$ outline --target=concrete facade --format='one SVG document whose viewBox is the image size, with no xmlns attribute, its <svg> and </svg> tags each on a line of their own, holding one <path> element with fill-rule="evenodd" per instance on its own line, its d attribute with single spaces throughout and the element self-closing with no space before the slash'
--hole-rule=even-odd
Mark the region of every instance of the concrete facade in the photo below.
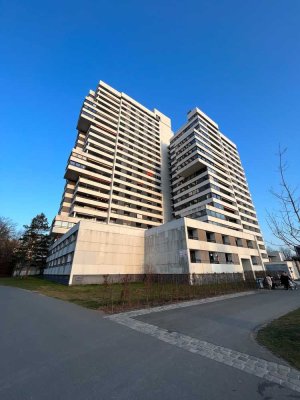
<svg viewBox="0 0 300 400">
<path fill-rule="evenodd" d="M 149 230 L 145 232 L 145 269 L 151 273 L 158 274 L 189 274 L 189 261 L 187 255 L 187 237 L 183 218 L 179 220 L 175 220 L 154 229 Z"/>
<path fill-rule="evenodd" d="M 285 257 L 283 253 L 279 251 L 271 251 L 273 252 L 268 252 L 268 256 L 270 264 L 271 263 L 276 262 L 280 262 L 285 261 Z"/>
<path fill-rule="evenodd" d="M 85 99 L 78 119 L 76 140 L 67 163 L 64 177 L 66 182 L 58 214 L 52 223 L 52 234 L 56 240 L 50 250 L 45 275 L 60 277 L 69 284 L 84 283 L 102 283 L 108 274 L 113 280 L 120 280 L 125 275 L 130 275 L 139 279 L 143 274 L 152 273 L 163 275 L 192 275 L 222 273 L 252 274 L 263 269 L 263 262 L 268 260 L 256 215 L 243 168 L 235 144 L 219 131 L 218 125 L 198 108 L 189 112 L 187 122 L 173 137 L 170 118 L 155 109 L 151 111 L 127 95 L 100 81 L 95 91 L 90 91 Z"/>
<path fill-rule="evenodd" d="M 59 237 L 80 220 L 90 220 L 112 224 L 123 225 L 147 229 L 171 220 L 171 203 L 168 170 L 168 160 L 167 149 L 172 135 L 170 119 L 157 110 L 151 111 L 124 93 L 116 90 L 100 81 L 95 91 L 90 91 L 84 101 L 79 117 L 77 127 L 78 132 L 75 145 L 70 154 L 64 176 L 66 182 L 58 214 L 53 221 L 52 234 Z"/>
<path fill-rule="evenodd" d="M 145 234 L 145 264 L 150 271 L 154 273 L 187 273 L 190 275 L 221 273 L 240 273 L 262 271 L 263 265 L 255 236 L 250 234 L 216 226 L 192 219 L 186 218 L 181 218 L 159 227 L 148 230 Z"/>
<path fill-rule="evenodd" d="M 78 284 L 103 283 L 109 274 L 110 281 L 120 281 L 124 275 L 135 275 L 139 276 L 144 273 L 144 230 L 130 227 L 117 226 L 82 220 L 71 229 L 51 246 L 46 270 L 44 271 L 44 275 L 51 276 L 61 275 L 66 277 L 68 284 Z"/>
<path fill-rule="evenodd" d="M 255 210 L 239 155 L 235 144 L 220 132 L 218 125 L 199 109 L 195 108 L 187 114 L 187 123 L 175 133 L 171 140 L 170 149 L 172 187 L 174 218 L 185 217 L 193 218 L 219 226 L 234 229 L 241 232 L 246 232 L 256 236 L 261 256 L 266 263 L 268 258 L 258 222 Z"/>
<path fill-rule="evenodd" d="M 81 221 L 55 242 L 51 247 L 44 275 L 50 278 L 64 278 L 64 283 L 76 284 L 103 283 L 108 277 L 110 282 L 122 281 L 125 276 L 129 275 L 131 280 L 142 280 L 145 274 L 166 275 L 183 275 L 191 282 L 197 283 L 197 276 L 204 274 L 214 274 L 218 273 L 239 274 L 244 277 L 249 273 L 254 279 L 256 271 L 263 271 L 263 266 L 255 235 L 227 229 L 188 218 L 181 218 L 148 230 L 86 221 Z"/>
</svg>

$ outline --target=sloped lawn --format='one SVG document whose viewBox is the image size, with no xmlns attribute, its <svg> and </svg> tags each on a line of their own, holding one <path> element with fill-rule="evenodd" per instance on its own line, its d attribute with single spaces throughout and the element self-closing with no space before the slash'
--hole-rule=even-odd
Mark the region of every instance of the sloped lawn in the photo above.
<svg viewBox="0 0 300 400">
<path fill-rule="evenodd" d="M 255 286 L 254 282 L 233 282 L 209 284 L 198 286 L 179 283 L 157 283 L 150 281 L 136 283 L 125 281 L 121 283 L 111 283 L 99 285 L 86 285 L 68 286 L 55 283 L 36 277 L 28 277 L 24 278 L 0 278 L 0 285 L 12 286 L 38 292 L 48 296 L 72 302 L 87 308 L 102 310 L 107 313 L 111 313 L 134 309 L 171 303 L 187 300 L 198 299 L 243 291 L 252 290 Z"/>
</svg>

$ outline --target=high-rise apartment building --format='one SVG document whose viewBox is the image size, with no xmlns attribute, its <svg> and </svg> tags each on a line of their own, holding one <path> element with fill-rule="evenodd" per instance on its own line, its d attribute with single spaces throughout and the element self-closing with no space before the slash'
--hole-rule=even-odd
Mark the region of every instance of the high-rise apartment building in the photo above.
<svg viewBox="0 0 300 400">
<path fill-rule="evenodd" d="M 188 122 L 171 138 L 170 150 L 173 210 L 174 218 L 188 217 L 238 231 L 250 233 L 256 237 L 257 243 L 262 259 L 266 262 L 268 258 L 266 252 L 262 236 L 244 172 L 237 149 L 236 145 L 220 132 L 217 124 L 200 110 L 196 108 L 188 113 Z"/>
<path fill-rule="evenodd" d="M 66 182 L 58 214 L 53 222 L 52 233 L 59 235 L 63 234 L 75 224 L 81 220 L 90 220 L 104 223 L 125 225 L 147 229 L 171 220 L 170 192 L 168 160 L 168 145 L 172 134 L 170 119 L 157 110 L 151 111 L 146 108 L 125 94 L 116 90 L 101 81 L 95 91 L 90 91 L 84 101 L 79 117 L 77 128 L 78 132 L 76 142 L 68 160 L 65 175 Z"/>
<path fill-rule="evenodd" d="M 173 137 L 170 119 L 155 109 L 151 111 L 125 94 L 100 81 L 96 91 L 90 91 L 83 104 L 77 126 L 78 134 L 67 164 L 65 175 L 66 182 L 59 211 L 53 222 L 52 233 L 58 239 L 51 245 L 44 276 L 70 284 L 101 283 L 108 274 L 112 281 L 118 281 L 128 275 L 137 280 L 143 279 L 145 272 L 168 275 L 179 274 L 194 283 L 201 282 L 200 274 L 229 273 L 229 279 L 244 279 L 249 276 L 253 278 L 264 269 L 263 263 L 268 260 L 252 200 L 236 146 L 220 132 L 217 124 L 197 108 L 189 112 L 187 122 Z"/>
</svg>

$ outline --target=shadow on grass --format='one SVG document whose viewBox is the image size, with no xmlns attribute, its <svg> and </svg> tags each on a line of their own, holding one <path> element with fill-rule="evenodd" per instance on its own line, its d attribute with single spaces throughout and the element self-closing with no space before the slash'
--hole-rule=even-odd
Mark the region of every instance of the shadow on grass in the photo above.
<svg viewBox="0 0 300 400">
<path fill-rule="evenodd" d="M 295 311 L 291 312 L 280 318 L 272 322 L 257 332 L 257 342 L 266 347 L 276 355 L 281 357 L 295 367 L 300 370 L 300 308 Z"/>
</svg>

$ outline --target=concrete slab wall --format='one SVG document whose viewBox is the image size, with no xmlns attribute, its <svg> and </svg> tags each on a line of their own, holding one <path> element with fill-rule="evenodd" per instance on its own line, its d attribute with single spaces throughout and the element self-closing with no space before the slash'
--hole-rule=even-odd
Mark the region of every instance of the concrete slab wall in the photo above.
<svg viewBox="0 0 300 400">
<path fill-rule="evenodd" d="M 86 283 L 96 283 L 95 277 L 99 275 L 124 275 L 129 274 L 136 275 L 143 274 L 144 270 L 144 231 L 140 229 L 124 226 L 103 224 L 91 222 L 80 221 L 77 240 L 70 279 L 70 283 L 90 280 Z"/>
<path fill-rule="evenodd" d="M 167 230 L 165 225 L 155 228 L 145 232 L 145 272 L 165 274 L 189 274 L 189 265 L 186 240 L 186 234 L 184 225 L 182 224 L 182 220 L 175 220 L 167 224 Z"/>
</svg>

